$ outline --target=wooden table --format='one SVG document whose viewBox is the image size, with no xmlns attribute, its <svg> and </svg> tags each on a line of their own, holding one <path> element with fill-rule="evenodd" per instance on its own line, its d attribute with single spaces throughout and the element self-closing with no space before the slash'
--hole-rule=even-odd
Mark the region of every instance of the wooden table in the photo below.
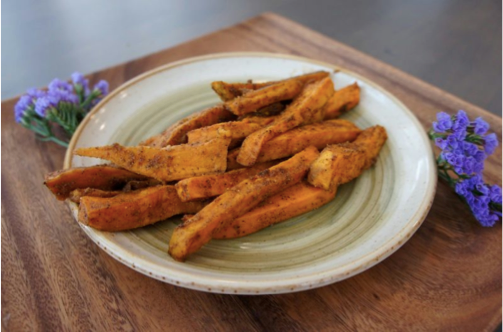
<svg viewBox="0 0 503 332">
<path fill-rule="evenodd" d="M 210 294 L 180 288 L 151 279 L 128 268 L 111 258 L 88 239 L 75 222 L 64 204 L 55 200 L 42 185 L 44 174 L 62 167 L 64 149 L 53 144 L 36 141 L 31 133 L 14 123 L 12 110 L 16 100 L 2 102 L 2 327 L 7 331 L 58 330 L 162 330 L 185 331 L 208 330 L 245 331 L 263 330 L 274 331 L 313 330 L 424 330 L 491 331 L 501 322 L 502 266 L 501 247 L 502 243 L 501 224 L 491 229 L 482 228 L 446 184 L 440 182 L 433 206 L 424 223 L 408 243 L 382 263 L 363 273 L 345 281 L 321 288 L 292 294 L 268 296 L 235 296 Z M 184 58 L 211 53 L 234 51 L 261 51 L 295 54 L 329 62 L 356 72 L 377 82 L 404 102 L 417 116 L 426 129 L 434 119 L 438 110 L 453 112 L 463 108 L 471 117 L 482 116 L 491 123 L 491 127 L 501 138 L 501 119 L 477 107 L 346 46 L 274 14 L 264 14 L 248 21 L 161 52 L 93 74 L 91 80 L 106 79 L 114 87 L 152 68 Z M 486 162 L 485 178 L 492 183 L 501 183 L 501 149 Z"/>
</svg>

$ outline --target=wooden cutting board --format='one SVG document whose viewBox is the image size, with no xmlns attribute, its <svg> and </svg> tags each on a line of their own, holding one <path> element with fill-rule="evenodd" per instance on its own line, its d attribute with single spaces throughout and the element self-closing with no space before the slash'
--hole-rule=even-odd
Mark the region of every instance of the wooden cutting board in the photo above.
<svg viewBox="0 0 503 332">
<path fill-rule="evenodd" d="M 89 240 L 72 218 L 65 204 L 56 201 L 42 185 L 44 174 L 62 167 L 65 148 L 35 140 L 33 134 L 14 122 L 13 109 L 16 100 L 2 101 L 2 327 L 7 331 L 57 330 L 81 330 L 110 331 L 119 329 L 142 331 L 164 330 L 183 331 L 210 330 L 240 331 L 347 330 L 425 330 L 492 331 L 502 320 L 502 233 L 500 222 L 495 228 L 487 229 L 478 225 L 469 210 L 445 184 L 440 181 L 433 206 L 423 225 L 408 243 L 382 263 L 359 275 L 342 282 L 317 289 L 292 294 L 268 296 L 236 296 L 211 294 L 179 288 L 151 279 L 132 270 L 111 258 Z M 113 88 L 146 71 L 167 63 L 193 56 L 229 51 L 261 51 L 299 55 L 328 62 L 363 75 L 383 86 L 407 105 L 427 129 L 438 111 L 454 112 L 463 108 L 472 118 L 482 116 L 491 123 L 491 127 L 501 138 L 501 118 L 423 82 L 377 60 L 277 15 L 266 13 L 250 20 L 175 47 L 90 75 L 91 80 L 106 79 Z M 501 184 L 501 148 L 486 163 L 485 177 L 488 182 Z"/>
</svg>

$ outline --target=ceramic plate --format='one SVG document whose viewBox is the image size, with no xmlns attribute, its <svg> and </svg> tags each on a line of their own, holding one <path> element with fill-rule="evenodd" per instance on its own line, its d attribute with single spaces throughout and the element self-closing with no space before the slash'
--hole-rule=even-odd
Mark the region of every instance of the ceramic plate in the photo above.
<svg viewBox="0 0 503 332">
<path fill-rule="evenodd" d="M 337 89 L 357 81 L 361 88 L 361 102 L 356 108 L 343 116 L 363 129 L 379 123 L 387 129 L 389 137 L 374 167 L 352 182 L 341 186 L 335 199 L 323 207 L 243 238 L 228 240 L 213 240 L 183 263 L 175 262 L 167 253 L 170 235 L 180 221 L 174 218 L 138 230 L 116 233 L 102 232 L 80 225 L 88 236 L 111 256 L 137 271 L 165 282 L 184 287 L 218 293 L 260 294 L 293 292 L 325 285 L 347 278 L 365 270 L 383 260 L 408 240 L 421 224 L 431 205 L 436 185 L 432 150 L 424 130 L 416 118 L 400 101 L 371 81 L 353 73 L 326 63 L 293 56 L 261 53 L 232 53 L 197 57 L 169 64 L 144 74 L 126 83 L 108 95 L 83 121 L 72 140 L 65 161 L 65 167 L 88 166 L 100 163 L 97 159 L 72 156 L 71 151 L 79 147 L 101 146 L 116 142 L 126 145 L 133 145 L 150 136 L 158 133 L 177 120 L 220 101 L 210 87 L 211 81 L 222 80 L 231 82 L 252 79 L 256 81 L 276 80 L 318 70 L 339 71 L 331 76 Z M 72 210 L 75 216 L 77 209 L 73 203 Z"/>
</svg>

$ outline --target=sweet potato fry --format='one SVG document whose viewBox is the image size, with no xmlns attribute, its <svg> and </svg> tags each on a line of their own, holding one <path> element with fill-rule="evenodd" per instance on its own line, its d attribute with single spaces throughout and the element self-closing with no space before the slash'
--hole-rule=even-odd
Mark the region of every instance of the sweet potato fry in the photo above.
<svg viewBox="0 0 503 332">
<path fill-rule="evenodd" d="M 214 139 L 202 144 L 187 144 L 171 146 L 163 149 L 153 147 L 143 146 L 126 147 L 116 144 L 109 146 L 86 148 L 77 149 L 74 153 L 81 156 L 99 158 L 107 160 L 136 173 L 151 177 L 160 181 L 166 182 L 196 176 L 222 172 L 226 171 L 226 166 L 227 148 L 231 139 L 227 137 Z"/>
<path fill-rule="evenodd" d="M 76 189 L 94 188 L 104 190 L 116 190 L 122 188 L 128 181 L 135 180 L 147 180 L 147 176 L 136 174 L 125 169 L 109 165 L 97 165 L 97 166 L 73 168 L 50 173 L 46 175 L 44 183 L 51 192 L 55 195 L 58 200 L 63 200 L 69 197 L 70 193 Z"/>
<path fill-rule="evenodd" d="M 223 101 L 227 101 L 243 95 L 246 91 L 259 89 L 269 85 L 290 80 L 298 80 L 305 84 L 308 82 L 313 81 L 320 80 L 328 76 L 330 72 L 320 71 L 310 73 L 293 77 L 279 81 L 272 81 L 261 83 L 254 83 L 250 82 L 244 83 L 228 83 L 220 81 L 213 82 L 211 85 L 213 89 L 220 97 Z"/>
<path fill-rule="evenodd" d="M 374 164 L 381 149 L 387 139 L 387 133 L 384 127 L 377 125 L 372 127 L 371 127 L 364 130 L 351 145 L 364 150 L 366 157 L 366 162 L 363 169 L 368 169 Z"/>
<path fill-rule="evenodd" d="M 318 188 L 312 186 L 303 181 L 265 200 L 252 210 L 226 224 L 226 225 L 212 234 L 212 238 L 217 239 L 228 239 L 240 237 L 251 234 L 269 226 L 300 215 L 318 208 L 331 201 L 335 196 L 336 191 L 328 191 Z M 190 218 L 190 214 L 188 216 L 183 219 Z"/>
<path fill-rule="evenodd" d="M 224 104 L 227 109 L 234 114 L 239 116 L 257 111 L 259 109 L 266 106 L 280 101 L 292 99 L 300 93 L 303 87 L 303 83 L 297 80 L 286 80 L 288 81 L 281 82 L 256 90 L 251 91 L 229 101 Z"/>
<path fill-rule="evenodd" d="M 310 122 L 313 117 L 322 118 L 318 112 L 328 100 L 334 92 L 332 80 L 328 77 L 319 81 L 306 85 L 302 92 L 286 109 L 274 122 L 248 136 L 244 141 L 239 153 L 237 160 L 242 166 L 252 166 L 257 160 L 259 154 L 266 142 L 283 133 L 300 125 L 305 122 Z"/>
<path fill-rule="evenodd" d="M 314 186 L 325 190 L 329 190 L 336 187 L 340 184 L 348 182 L 358 176 L 362 173 L 366 158 L 364 151 L 350 146 L 345 147 L 337 145 L 327 146 L 321 153 L 319 157 L 312 165 L 308 178 L 309 183 Z"/>
<path fill-rule="evenodd" d="M 195 252 L 210 240 L 215 229 L 240 216 L 252 209 L 265 199 L 293 185 L 302 179 L 311 163 L 320 154 L 315 147 L 309 147 L 288 160 L 261 172 L 257 175 L 243 181 L 225 192 L 204 208 L 188 221 L 174 230 L 169 246 L 169 253 L 175 260 L 184 261 L 190 254 Z"/>
<path fill-rule="evenodd" d="M 353 84 L 336 91 L 325 105 L 324 108 L 325 119 L 333 119 L 339 117 L 343 113 L 348 111 L 355 107 L 359 103 L 360 97 L 360 88 L 356 82 Z"/>
<path fill-rule="evenodd" d="M 96 197 L 112 197 L 122 193 L 122 191 L 108 191 L 92 188 L 86 188 L 84 189 L 76 189 L 71 192 L 68 198 L 71 201 L 78 203 L 80 202 L 80 198 L 85 196 Z"/>
<path fill-rule="evenodd" d="M 246 118 L 240 121 L 234 121 L 221 123 L 190 131 L 187 135 L 189 144 L 194 143 L 204 143 L 219 136 L 219 131 L 226 130 L 230 132 L 231 140 L 239 140 L 262 128 L 273 121 L 277 117 L 260 117 L 252 117 Z"/>
<path fill-rule="evenodd" d="M 189 131 L 218 123 L 235 119 L 235 116 L 227 110 L 225 108 L 222 104 L 220 104 L 194 114 L 177 122 L 160 134 L 147 139 L 139 144 L 145 146 L 149 146 L 162 148 L 171 145 L 177 145 L 186 143 L 187 139 L 186 135 Z"/>
<path fill-rule="evenodd" d="M 80 200 L 78 219 L 81 223 L 103 231 L 122 231 L 136 228 L 148 225 L 168 218 L 174 215 L 186 213 L 195 213 L 202 209 L 206 203 L 204 202 L 181 202 L 173 186 L 165 185 L 167 186 L 158 186 L 127 193 L 123 193 L 110 198 L 94 197 L 84 196 Z"/>
<path fill-rule="evenodd" d="M 308 176 L 308 180 L 311 185 L 328 190 L 332 190 L 336 187 L 342 184 L 350 181 L 357 177 L 366 169 L 373 165 L 387 137 L 385 129 L 380 126 L 376 126 L 364 130 L 353 143 L 328 146 L 323 150 L 318 158 L 312 165 Z"/>
<path fill-rule="evenodd" d="M 302 126 L 291 130 L 274 138 L 266 143 L 257 158 L 257 162 L 262 162 L 284 158 L 293 155 L 311 145 L 321 149 L 325 148 L 329 144 L 342 143 L 354 140 L 362 131 L 352 123 L 346 120 L 341 119 L 337 119 L 314 124 Z M 243 167 L 236 159 L 239 153 L 239 148 L 228 152 L 227 163 L 227 170 L 237 169 Z"/>
<path fill-rule="evenodd" d="M 217 196 L 223 193 L 228 189 L 236 185 L 246 179 L 257 174 L 262 171 L 273 166 L 277 162 L 267 162 L 265 163 L 259 163 L 249 168 L 244 168 L 224 173 L 219 174 L 194 177 L 182 180 L 177 183 L 175 187 L 179 196 L 182 201 L 187 201 L 198 200 Z"/>
</svg>

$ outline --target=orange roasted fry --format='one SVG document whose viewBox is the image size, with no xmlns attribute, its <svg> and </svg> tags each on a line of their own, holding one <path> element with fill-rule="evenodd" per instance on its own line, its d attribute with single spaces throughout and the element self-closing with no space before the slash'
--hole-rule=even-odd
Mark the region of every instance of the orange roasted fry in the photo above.
<svg viewBox="0 0 503 332">
<path fill-rule="evenodd" d="M 291 130 L 281 135 L 274 138 L 265 144 L 257 159 L 258 163 L 288 157 L 304 149 L 308 146 L 312 145 L 321 150 L 329 144 L 333 144 L 353 141 L 362 131 L 352 123 L 346 120 L 340 119 L 336 119 L 299 127 Z M 236 159 L 239 153 L 239 148 L 228 152 L 227 163 L 227 170 L 237 169 L 243 167 Z"/>
<path fill-rule="evenodd" d="M 112 197 L 122 193 L 122 191 L 108 191 L 92 188 L 86 188 L 84 189 L 76 189 L 71 192 L 68 198 L 71 201 L 78 203 L 80 202 L 80 198 L 85 196 L 96 197 Z"/>
<path fill-rule="evenodd" d="M 265 199 L 299 182 L 305 175 L 309 166 L 317 157 L 319 153 L 315 147 L 309 147 L 293 157 L 254 176 L 241 182 L 225 192 L 204 208 L 188 221 L 174 230 L 169 246 L 169 253 L 175 260 L 182 261 L 212 239 L 212 234 L 215 230 L 252 209 Z"/>
<path fill-rule="evenodd" d="M 367 169 L 374 165 L 382 147 L 388 138 L 387 133 L 385 128 L 379 125 L 374 126 L 364 130 L 351 145 L 357 148 L 363 149 L 366 155 L 366 161 L 363 169 Z"/>
<path fill-rule="evenodd" d="M 221 81 L 216 81 L 211 84 L 212 88 L 219 96 L 223 101 L 228 101 L 233 99 L 242 95 L 250 90 L 256 90 L 264 87 L 270 85 L 280 82 L 291 80 L 298 80 L 305 84 L 308 82 L 313 81 L 320 80 L 328 76 L 330 72 L 320 71 L 310 73 L 293 77 L 279 81 L 272 81 L 261 83 L 254 83 L 250 82 L 244 83 L 228 83 Z"/>
<path fill-rule="evenodd" d="M 275 137 L 304 123 L 312 122 L 313 117 L 323 119 L 319 112 L 334 92 L 332 80 L 328 77 L 319 81 L 306 85 L 302 92 L 286 109 L 274 122 L 248 136 L 244 141 L 240 150 L 237 160 L 242 166 L 251 166 L 256 162 L 260 152 L 265 144 Z"/>
<path fill-rule="evenodd" d="M 165 185 L 167 186 L 157 186 L 135 191 L 128 193 L 123 193 L 109 198 L 84 196 L 80 198 L 80 202 L 78 218 L 79 222 L 91 227 L 104 231 L 122 231 L 136 228 L 152 224 L 178 214 L 191 213 L 195 213 L 202 209 L 206 203 L 204 202 L 183 202 L 179 199 L 174 186 Z"/>
<path fill-rule="evenodd" d="M 356 82 L 353 84 L 336 91 L 325 105 L 324 108 L 325 119 L 333 119 L 338 117 L 342 114 L 352 109 L 359 103 L 360 97 L 360 88 Z"/>
<path fill-rule="evenodd" d="M 219 104 L 194 114 L 177 122 L 160 134 L 147 139 L 139 145 L 157 147 L 161 148 L 172 145 L 177 145 L 187 143 L 187 133 L 192 130 L 212 125 L 218 123 L 235 119 L 235 116 L 227 110 L 225 108 L 222 104 Z"/>
<path fill-rule="evenodd" d="M 187 134 L 188 139 L 188 143 L 202 143 L 220 136 L 219 131 L 224 130 L 229 131 L 230 135 L 233 140 L 239 140 L 244 138 L 274 121 L 275 117 L 257 117 L 249 117 L 239 121 L 234 121 L 221 123 L 198 129 L 191 131 Z"/>
<path fill-rule="evenodd" d="M 187 144 L 172 146 L 163 149 L 145 146 L 139 146 L 127 147 L 116 144 L 109 146 L 86 148 L 77 149 L 74 153 L 81 156 L 99 158 L 111 161 L 115 164 L 136 173 L 141 174 L 165 182 L 183 179 L 190 177 L 223 172 L 226 170 L 226 165 L 227 149 L 231 139 L 227 137 L 214 139 L 202 144 Z"/>
<path fill-rule="evenodd" d="M 293 99 L 295 97 L 300 93 L 303 87 L 303 83 L 297 80 L 288 80 L 267 86 L 257 90 L 253 90 L 229 101 L 225 102 L 225 107 L 234 114 L 240 116 L 250 113 L 255 112 L 259 109 L 268 105 L 285 100 Z"/>
<path fill-rule="evenodd" d="M 252 210 L 226 224 L 226 225 L 212 234 L 213 239 L 228 239 L 240 237 L 251 234 L 269 226 L 289 219 L 300 215 L 318 208 L 331 201 L 335 196 L 336 190 L 328 191 L 314 187 L 303 181 L 265 200 Z M 183 219 L 192 217 L 189 215 Z"/>
<path fill-rule="evenodd" d="M 278 162 L 267 162 L 265 163 L 259 163 L 249 168 L 244 168 L 224 173 L 219 174 L 194 177 L 182 180 L 177 183 L 175 187 L 179 196 L 182 201 L 188 201 L 204 199 L 220 195 L 230 188 L 231 188 L 249 177 L 253 176 L 277 163 Z"/>
<path fill-rule="evenodd" d="M 365 170 L 372 166 L 375 162 L 379 153 L 387 138 L 386 130 L 380 126 L 374 126 L 363 131 L 353 143 L 349 143 L 329 146 L 323 150 L 318 158 L 311 166 L 308 178 L 309 184 L 326 190 L 330 190 L 342 184 L 350 181 L 357 177 Z"/>
<path fill-rule="evenodd" d="M 309 183 L 314 186 L 327 190 L 336 187 L 340 184 L 348 182 L 361 174 L 366 160 L 366 155 L 362 149 L 356 149 L 349 144 L 333 145 L 327 147 L 320 153 L 320 157 L 312 164 L 308 179 Z"/>
<path fill-rule="evenodd" d="M 81 189 L 92 188 L 104 190 L 115 190 L 120 189 L 128 182 L 132 180 L 148 180 L 146 176 L 137 174 L 119 167 L 108 165 L 95 165 L 97 166 L 72 168 L 53 172 L 46 175 L 44 183 L 51 192 L 55 195 L 58 200 L 63 200 L 69 197 L 70 193 L 77 189 Z"/>
</svg>

